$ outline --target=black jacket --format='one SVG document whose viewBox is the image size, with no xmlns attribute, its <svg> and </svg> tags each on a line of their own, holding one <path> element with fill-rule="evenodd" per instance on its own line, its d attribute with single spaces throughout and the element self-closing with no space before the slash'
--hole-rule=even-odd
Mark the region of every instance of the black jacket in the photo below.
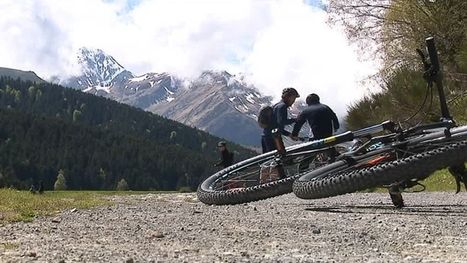
<svg viewBox="0 0 467 263">
<path fill-rule="evenodd" d="M 231 166 L 233 163 L 233 158 L 234 154 L 226 149 L 225 150 L 221 152 L 221 160 L 214 166 L 221 166 L 225 168 Z"/>
<path fill-rule="evenodd" d="M 310 105 L 304 110 L 300 113 L 298 117 L 292 133 L 293 136 L 297 136 L 305 121 L 308 121 L 310 127 L 313 133 L 313 139 L 320 139 L 328 137 L 333 134 L 333 126 L 334 124 L 334 129 L 338 129 L 340 127 L 339 122 L 336 115 L 328 106 L 324 104 L 319 103 Z"/>
<path fill-rule="evenodd" d="M 294 118 L 288 119 L 288 107 L 286 103 L 282 100 L 273 106 L 272 121 L 271 126 L 263 130 L 263 135 L 268 136 L 272 135 L 272 130 L 277 128 L 280 132 L 282 135 L 289 136 L 291 132 L 289 132 L 284 129 L 285 125 L 289 125 L 294 123 L 297 120 Z"/>
</svg>

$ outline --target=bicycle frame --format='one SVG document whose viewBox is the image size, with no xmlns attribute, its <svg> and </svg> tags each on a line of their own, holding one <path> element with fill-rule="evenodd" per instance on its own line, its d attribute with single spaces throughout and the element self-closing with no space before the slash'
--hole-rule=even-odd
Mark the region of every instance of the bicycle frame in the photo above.
<svg viewBox="0 0 467 263">
<path fill-rule="evenodd" d="M 443 86 L 442 78 L 442 74 L 437 53 L 437 51 L 433 37 L 426 38 L 426 45 L 430 59 L 431 64 L 428 71 L 429 75 L 428 81 L 436 84 L 439 97 L 442 116 L 443 119 L 448 120 L 452 120 L 447 104 Z"/>
</svg>

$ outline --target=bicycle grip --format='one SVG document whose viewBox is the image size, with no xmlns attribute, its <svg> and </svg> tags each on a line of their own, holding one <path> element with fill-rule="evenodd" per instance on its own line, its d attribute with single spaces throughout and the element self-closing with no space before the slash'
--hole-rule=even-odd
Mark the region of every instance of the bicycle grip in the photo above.
<svg viewBox="0 0 467 263">
<path fill-rule="evenodd" d="M 440 69 L 438 56 L 437 54 L 437 50 L 435 46 L 434 38 L 433 37 L 430 37 L 426 38 L 426 45 L 430 60 L 430 62 L 432 66 L 434 71 L 437 73 L 439 70 Z"/>
</svg>

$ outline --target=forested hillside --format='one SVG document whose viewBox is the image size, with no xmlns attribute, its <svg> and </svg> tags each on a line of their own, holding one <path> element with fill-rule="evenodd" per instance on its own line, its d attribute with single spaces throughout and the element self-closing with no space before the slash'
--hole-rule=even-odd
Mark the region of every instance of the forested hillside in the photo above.
<svg viewBox="0 0 467 263">
<path fill-rule="evenodd" d="M 32 71 L 23 71 L 21 70 L 8 68 L 0 67 L 0 76 L 7 76 L 14 79 L 20 78 L 21 80 L 34 82 L 39 83 L 45 82 L 44 80 L 40 78 Z"/>
<path fill-rule="evenodd" d="M 106 99 L 48 83 L 36 84 L 1 77 L 0 82 L 0 186 L 28 187 L 32 183 L 42 180 L 47 188 L 52 188 L 60 169 L 64 173 L 69 189 L 114 189 L 118 181 L 123 178 L 127 181 L 131 189 L 153 189 L 174 190 L 182 186 L 196 187 L 200 180 L 216 170 L 211 166 L 218 158 L 216 146 L 220 139 L 201 131 L 141 110 Z M 229 145 L 236 153 L 236 162 L 254 154 L 238 145 Z"/>
</svg>

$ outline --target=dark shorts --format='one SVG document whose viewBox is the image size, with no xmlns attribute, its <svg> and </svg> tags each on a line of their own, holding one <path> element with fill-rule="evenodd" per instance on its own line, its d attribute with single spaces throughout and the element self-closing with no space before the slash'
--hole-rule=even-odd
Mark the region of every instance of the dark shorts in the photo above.
<svg viewBox="0 0 467 263">
<path fill-rule="evenodd" d="M 276 149 L 275 148 L 274 141 L 272 135 L 270 136 L 262 135 L 261 141 L 262 145 L 262 149 L 263 153 L 269 152 Z"/>
</svg>

